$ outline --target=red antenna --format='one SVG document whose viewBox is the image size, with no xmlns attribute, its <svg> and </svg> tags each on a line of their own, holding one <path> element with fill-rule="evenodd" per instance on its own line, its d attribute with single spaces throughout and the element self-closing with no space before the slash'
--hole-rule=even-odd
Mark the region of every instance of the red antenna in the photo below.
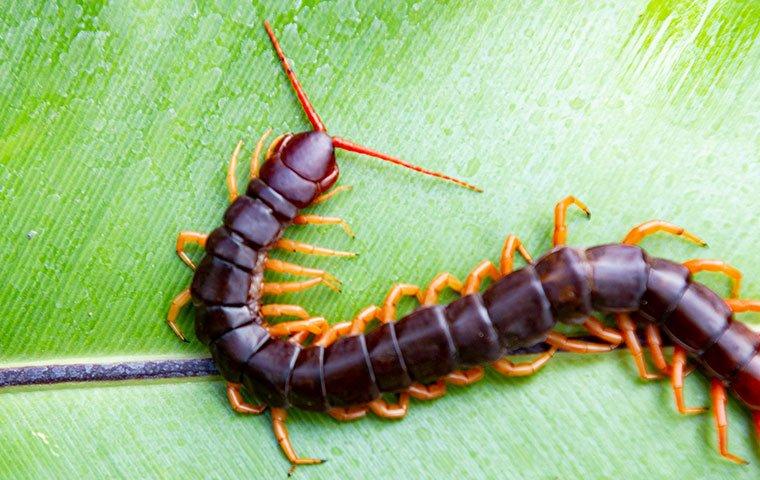
<svg viewBox="0 0 760 480">
<path fill-rule="evenodd" d="M 433 171 L 411 164 L 400 159 L 374 150 L 339 137 L 332 137 L 334 147 L 380 159 L 412 170 L 420 173 L 453 183 L 477 192 L 482 192 L 482 189 L 463 181 L 439 172 Z M 264 26 L 284 70 L 308 119 L 315 131 L 326 131 L 326 127 L 305 93 L 293 70 L 289 65 L 277 39 L 268 21 L 264 21 Z"/>
</svg>

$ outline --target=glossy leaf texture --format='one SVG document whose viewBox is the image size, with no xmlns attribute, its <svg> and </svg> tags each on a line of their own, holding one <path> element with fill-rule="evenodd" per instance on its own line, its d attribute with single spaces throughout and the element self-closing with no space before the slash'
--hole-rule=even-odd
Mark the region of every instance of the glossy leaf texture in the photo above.
<svg viewBox="0 0 760 480">
<path fill-rule="evenodd" d="M 571 192 L 592 207 L 592 221 L 570 214 L 570 242 L 581 246 L 617 241 L 636 223 L 658 217 L 687 227 L 710 242 L 706 250 L 663 236 L 645 242 L 651 253 L 672 259 L 720 258 L 745 271 L 744 297 L 760 298 L 759 204 L 760 166 L 760 8 L 756 2 L 717 0 L 473 2 L 302 1 L 291 9 L 274 2 L 61 2 L 13 3 L 0 14 L 0 366 L 122 359 L 207 356 L 200 343 L 180 344 L 163 322 L 169 300 L 189 283 L 190 273 L 174 254 L 175 234 L 184 229 L 207 231 L 219 223 L 226 201 L 224 180 L 227 158 L 240 138 L 249 152 L 266 127 L 280 133 L 308 128 L 260 25 L 268 17 L 329 131 L 478 185 L 486 191 L 480 195 L 355 154 L 339 153 L 343 184 L 355 187 L 312 212 L 344 217 L 358 234 L 352 241 L 336 227 L 293 227 L 288 238 L 361 253 L 355 260 L 329 259 L 277 253 L 278 258 L 326 269 L 345 282 L 341 295 L 319 288 L 276 300 L 300 304 L 334 322 L 350 319 L 362 306 L 380 302 L 393 281 L 424 284 L 442 270 L 463 277 L 482 258 L 496 259 L 504 235 L 515 232 L 535 255 L 550 248 L 552 204 Z M 456 388 L 436 403 L 415 402 L 401 423 L 370 419 L 343 425 L 323 415 L 293 413 L 288 424 L 299 453 L 329 458 L 324 466 L 298 468 L 297 478 L 449 478 L 612 478 L 758 478 L 760 459 L 747 412 L 730 401 L 730 449 L 752 461 L 745 468 L 720 460 L 710 416 L 679 417 L 666 384 L 638 382 L 631 361 L 623 352 L 589 357 L 561 355 L 532 379 L 508 380 L 492 375 L 469 389 Z M 248 419 L 230 412 L 218 377 L 197 380 L 77 384 L 0 390 L 0 478 L 284 477 L 288 467 L 271 434 L 268 416 Z M 695 373 L 686 386 L 690 405 L 707 403 L 707 382 Z M 727 282 L 716 275 L 699 278 L 726 294 Z M 191 310 L 181 316 L 182 327 L 191 332 Z M 760 318 L 747 314 L 740 319 L 757 326 Z"/>
</svg>

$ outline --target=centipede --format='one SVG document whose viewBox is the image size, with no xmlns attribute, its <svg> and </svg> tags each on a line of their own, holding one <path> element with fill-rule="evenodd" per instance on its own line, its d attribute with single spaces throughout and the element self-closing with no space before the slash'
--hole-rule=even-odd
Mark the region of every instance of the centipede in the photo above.
<svg viewBox="0 0 760 480">
<path fill-rule="evenodd" d="M 269 130 L 259 139 L 251 156 L 250 179 L 244 194 L 238 193 L 236 169 L 243 143 L 239 141 L 231 156 L 226 181 L 230 203 L 223 216 L 223 225 L 207 234 L 190 231 L 179 232 L 175 252 L 194 272 L 192 283 L 172 300 L 166 322 L 180 339 L 188 341 L 177 322 L 181 309 L 192 303 L 195 308 L 194 328 L 197 339 L 207 346 L 225 383 L 229 404 L 237 413 L 259 415 L 269 408 L 275 438 L 292 466 L 322 463 L 324 459 L 297 456 L 285 423 L 290 408 L 324 412 L 341 421 L 357 420 L 370 412 L 382 418 L 401 419 L 407 414 L 411 399 L 426 401 L 444 396 L 448 385 L 465 386 L 483 379 L 486 366 L 507 377 L 535 375 L 559 352 L 602 353 L 626 346 L 641 380 L 669 379 L 677 412 L 686 415 L 703 413 L 706 408 L 686 406 L 683 377 L 694 367 L 710 379 L 710 396 L 719 454 L 730 462 L 747 463 L 728 449 L 727 401 L 730 394 L 750 410 L 756 434 L 760 438 L 760 335 L 735 318 L 736 313 L 760 311 L 760 300 L 740 299 L 741 271 L 723 261 L 697 258 L 680 263 L 648 255 L 638 243 L 654 233 L 668 233 L 705 247 L 707 243 L 686 229 L 657 219 L 633 227 L 621 242 L 585 248 L 567 247 L 567 211 L 574 206 L 591 216 L 586 204 L 570 195 L 554 207 L 553 249 L 534 261 L 517 235 L 508 235 L 504 241 L 498 264 L 483 259 L 462 282 L 449 272 L 437 274 L 425 289 L 413 284 L 394 284 L 381 304 L 364 307 L 352 321 L 332 324 L 297 305 L 263 303 L 263 297 L 304 290 L 320 285 L 339 291 L 341 283 L 328 272 L 270 258 L 269 251 L 277 249 L 311 255 L 350 257 L 355 254 L 288 240 L 282 235 L 291 225 L 335 225 L 354 235 L 345 219 L 306 214 L 302 211 L 350 188 L 336 185 L 339 175 L 335 149 L 371 156 L 474 191 L 482 191 L 470 183 L 410 163 L 343 138 L 329 135 L 290 65 L 268 21 L 263 24 L 278 59 L 313 130 L 280 135 L 271 142 L 258 165 Z M 702 270 L 723 273 L 734 282 L 729 296 L 725 299 L 693 277 Z M 530 360 L 509 360 L 508 351 L 545 344 L 547 349 Z M 554 330 L 558 324 L 578 325 L 597 340 L 572 337 Z M 298 282 L 270 282 L 263 277 L 267 271 L 309 278 Z M 398 320 L 397 308 L 404 297 L 414 297 L 420 306 Z M 194 243 L 205 251 L 197 267 L 185 249 Z M 447 304 L 438 303 L 442 292 L 448 288 L 460 297 Z M 655 371 L 648 367 L 642 343 L 648 348 Z M 664 339 L 673 344 L 673 353 L 666 359 Z M 290 317 L 296 320 L 269 323 L 270 317 Z M 526 265 L 515 269 L 516 256 L 523 257 Z M 594 316 L 612 317 L 614 326 Z"/>
</svg>

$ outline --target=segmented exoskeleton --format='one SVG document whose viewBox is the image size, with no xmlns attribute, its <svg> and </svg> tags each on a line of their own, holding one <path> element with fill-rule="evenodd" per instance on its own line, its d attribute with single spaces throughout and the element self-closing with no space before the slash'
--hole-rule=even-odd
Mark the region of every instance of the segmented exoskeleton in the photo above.
<svg viewBox="0 0 760 480">
<path fill-rule="evenodd" d="M 485 260 L 461 283 L 450 273 L 439 274 L 424 291 L 413 285 L 394 285 L 381 307 L 364 308 L 352 322 L 333 325 L 295 305 L 261 305 L 262 295 L 302 290 L 321 283 L 337 289 L 337 280 L 325 272 L 267 258 L 268 249 L 279 248 L 305 253 L 346 256 L 352 255 L 281 239 L 283 230 L 292 224 L 339 224 L 351 231 L 340 218 L 299 214 L 299 210 L 329 198 L 341 187 L 326 192 L 338 178 L 334 147 L 375 156 L 475 189 L 467 183 L 405 163 L 328 134 L 289 66 L 268 24 L 264 25 L 314 131 L 283 135 L 271 143 L 261 170 L 256 167 L 264 138 L 259 141 L 252 158 L 252 179 L 244 195 L 237 194 L 234 172 L 241 145 L 234 150 L 228 175 L 231 204 L 224 215 L 224 225 L 207 235 L 184 231 L 177 240 L 179 257 L 194 268 L 183 247 L 190 242 L 205 246 L 206 255 L 196 269 L 192 285 L 173 301 L 168 320 L 175 332 L 184 339 L 175 322 L 179 309 L 192 299 L 197 308 L 195 327 L 197 338 L 207 345 L 228 387 L 228 397 L 235 411 L 257 414 L 270 406 L 276 438 L 293 465 L 321 462 L 317 459 L 298 457 L 292 448 L 285 425 L 287 407 L 324 411 L 343 421 L 358 418 L 370 411 L 387 418 L 401 418 L 407 411 L 409 398 L 433 399 L 445 394 L 446 382 L 462 386 L 482 379 L 484 363 L 509 376 L 530 375 L 543 366 L 557 349 L 583 353 L 609 351 L 624 341 L 631 351 L 642 379 L 656 378 L 647 371 L 635 329 L 637 324 L 643 325 L 656 367 L 670 375 L 678 410 L 683 414 L 699 412 L 684 406 L 682 385 L 687 354 L 713 381 L 711 391 L 721 454 L 732 461 L 743 461 L 727 451 L 726 387 L 753 412 L 754 420 L 760 429 L 760 336 L 733 318 L 733 311 L 760 310 L 760 301 L 724 300 L 691 278 L 691 272 L 711 270 L 724 272 L 736 280 L 734 294 L 738 293 L 740 273 L 722 262 L 695 260 L 682 265 L 649 256 L 635 244 L 651 232 L 666 231 L 703 244 L 696 236 L 670 224 L 654 220 L 633 229 L 622 243 L 577 250 L 566 246 L 565 211 L 573 203 L 588 213 L 586 206 L 572 196 L 559 203 L 555 211 L 554 249 L 534 263 L 517 237 L 509 236 L 504 243 L 499 268 Z M 580 324 L 607 343 L 592 343 L 569 338 L 552 330 L 557 322 Z M 507 351 L 546 342 L 551 349 L 530 362 L 514 363 L 503 357 Z M 271 283 L 263 280 L 265 269 L 314 277 L 299 283 Z M 396 305 L 404 295 L 416 296 L 424 306 L 395 322 Z M 676 344 L 672 364 L 668 365 L 661 348 L 660 329 Z M 446 287 L 461 293 L 463 297 L 445 306 L 436 305 L 439 292 Z M 619 331 L 607 327 L 590 316 L 594 311 L 616 315 Z M 296 316 L 302 319 L 269 326 L 265 316 Z M 241 386 L 264 403 L 260 405 L 247 404 L 242 397 Z M 512 272 L 514 254 L 520 252 L 528 266 Z M 389 403 L 380 394 L 399 393 L 398 403 Z M 480 283 L 488 277 L 494 282 L 480 294 Z M 365 327 L 376 319 L 380 325 L 367 333 Z"/>
</svg>

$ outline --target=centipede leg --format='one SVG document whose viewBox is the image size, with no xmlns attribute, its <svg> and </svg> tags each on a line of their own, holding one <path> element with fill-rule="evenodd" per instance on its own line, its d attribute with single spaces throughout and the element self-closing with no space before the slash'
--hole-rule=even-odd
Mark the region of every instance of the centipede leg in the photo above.
<svg viewBox="0 0 760 480">
<path fill-rule="evenodd" d="M 470 272 L 465 280 L 462 290 L 462 295 L 469 295 L 479 290 L 482 283 L 486 278 L 490 278 L 493 282 L 499 279 L 501 275 L 491 261 L 487 260 L 483 260 Z"/>
<path fill-rule="evenodd" d="M 514 258 L 517 252 L 522 256 L 527 263 L 532 263 L 532 259 L 526 248 L 523 245 L 521 241 L 517 236 L 511 234 L 506 237 L 503 245 L 500 257 L 500 272 L 502 276 L 507 274 L 513 271 L 514 263 Z"/>
<path fill-rule="evenodd" d="M 623 340 L 621 333 L 616 330 L 609 328 L 593 317 L 589 317 L 584 321 L 583 325 L 585 329 L 595 336 L 617 347 Z"/>
<path fill-rule="evenodd" d="M 423 305 L 432 305 L 438 303 L 438 299 L 440 292 L 447 288 L 461 294 L 463 287 L 462 282 L 457 279 L 452 273 L 444 272 L 435 276 L 423 293 L 421 303 Z"/>
<path fill-rule="evenodd" d="M 272 337 L 288 336 L 305 331 L 315 335 L 320 335 L 327 331 L 330 327 L 327 321 L 321 317 L 315 317 L 305 320 L 299 320 L 280 323 L 267 327 L 268 332 Z"/>
<path fill-rule="evenodd" d="M 286 424 L 287 414 L 287 410 L 280 408 L 272 408 L 271 411 L 273 430 L 277 441 L 286 456 L 292 465 L 289 475 L 297 465 L 316 464 L 322 463 L 324 459 L 308 458 L 298 457 L 292 446 Z"/>
<path fill-rule="evenodd" d="M 718 447 L 720 455 L 732 462 L 739 464 L 748 464 L 746 460 L 728 451 L 728 424 L 726 410 L 727 397 L 724 385 L 717 379 L 713 379 L 711 383 L 711 387 L 710 391 L 712 403 L 713 415 L 718 435 Z"/>
<path fill-rule="evenodd" d="M 297 305 L 279 304 L 268 304 L 261 306 L 260 311 L 261 315 L 265 317 L 291 316 L 306 320 L 312 317 L 303 307 Z"/>
<path fill-rule="evenodd" d="M 553 356 L 557 350 L 556 346 L 549 349 L 550 350 L 530 361 L 522 362 L 513 362 L 505 358 L 496 361 L 491 363 L 491 366 L 499 373 L 506 376 L 526 376 L 534 374 L 546 364 Z"/>
<path fill-rule="evenodd" d="M 405 296 L 412 296 L 417 298 L 420 303 L 424 300 L 420 289 L 418 286 L 410 284 L 396 284 L 391 288 L 384 301 L 380 318 L 382 322 L 389 322 L 395 320 L 398 303 Z"/>
<path fill-rule="evenodd" d="M 664 374 L 667 374 L 671 372 L 671 368 L 667 364 L 662 348 L 662 342 L 659 327 L 654 324 L 647 324 L 645 327 L 645 333 L 653 364 Z"/>
<path fill-rule="evenodd" d="M 726 302 L 733 312 L 737 313 L 748 312 L 760 312 L 760 300 L 754 300 L 732 299 L 727 299 Z"/>
<path fill-rule="evenodd" d="M 742 275 L 741 271 L 723 261 L 707 259 L 693 259 L 683 263 L 684 266 L 693 274 L 703 271 L 717 272 L 726 275 L 732 282 L 732 286 L 730 294 L 730 298 L 735 298 L 739 295 L 741 287 Z"/>
<path fill-rule="evenodd" d="M 551 331 L 547 336 L 545 342 L 550 345 L 557 348 L 558 350 L 584 354 L 589 353 L 605 353 L 611 351 L 616 348 L 614 345 L 589 342 L 569 338 L 557 332 Z"/>
<path fill-rule="evenodd" d="M 340 193 L 348 191 L 352 189 L 352 186 L 342 185 L 343 186 L 338 186 L 334 188 L 328 192 L 321 195 L 312 202 L 312 206 L 318 204 L 325 202 L 336 195 Z"/>
<path fill-rule="evenodd" d="M 707 409 L 703 407 L 686 407 L 683 392 L 684 368 L 687 360 L 685 350 L 677 345 L 674 349 L 671 373 L 671 386 L 673 390 L 676 408 L 679 413 L 685 415 L 691 415 L 705 412 Z"/>
<path fill-rule="evenodd" d="M 409 401 L 409 394 L 405 393 L 401 393 L 398 397 L 398 402 L 394 404 L 388 403 L 385 399 L 380 398 L 369 403 L 367 405 L 372 412 L 379 417 L 391 419 L 400 419 L 404 417 L 408 411 Z"/>
<path fill-rule="evenodd" d="M 179 313 L 183 307 L 190 303 L 192 297 L 189 288 L 187 288 L 182 291 L 172 300 L 167 316 L 167 323 L 175 334 L 184 342 L 188 341 L 179 327 L 176 322 Z"/>
<path fill-rule="evenodd" d="M 230 382 L 228 382 L 226 391 L 228 400 L 233 410 L 239 413 L 257 415 L 262 413 L 266 410 L 266 405 L 256 405 L 246 402 L 244 399 L 241 391 L 242 385 Z"/>
<path fill-rule="evenodd" d="M 264 282 L 262 285 L 262 291 L 264 295 L 277 295 L 287 293 L 297 292 L 306 290 L 320 284 L 322 284 L 332 289 L 329 284 L 325 282 L 322 278 L 314 278 L 299 282 Z"/>
<path fill-rule="evenodd" d="M 697 236 L 683 228 L 667 222 L 656 220 L 643 223 L 632 228 L 623 240 L 623 244 L 635 245 L 639 243 L 646 237 L 659 232 L 669 233 L 675 235 L 702 246 L 706 246 L 708 244 Z"/>
<path fill-rule="evenodd" d="M 227 184 L 229 203 L 233 202 L 239 195 L 238 190 L 236 172 L 238 158 L 244 142 L 241 139 L 237 144 L 231 156 L 226 177 L 226 186 Z"/>
<path fill-rule="evenodd" d="M 351 252 L 334 250 L 307 244 L 287 239 L 280 239 L 274 244 L 274 248 L 292 252 L 322 256 L 354 257 L 358 254 Z"/>
<path fill-rule="evenodd" d="M 622 313 L 616 315 L 618 325 L 623 334 L 626 345 L 634 360 L 640 378 L 644 380 L 652 380 L 660 378 L 660 375 L 648 372 L 644 358 L 643 351 L 636 335 L 634 323 L 627 314 Z"/>
<path fill-rule="evenodd" d="M 580 200 L 573 196 L 568 196 L 556 204 L 554 215 L 554 222 L 553 245 L 556 246 L 565 245 L 567 237 L 566 212 L 570 206 L 574 205 L 581 209 L 589 218 L 591 214 L 587 206 Z"/>
<path fill-rule="evenodd" d="M 485 376 L 485 369 L 481 366 L 477 366 L 466 370 L 456 370 L 443 377 L 443 380 L 451 384 L 459 386 L 466 386 L 480 381 Z"/>
<path fill-rule="evenodd" d="M 250 161 L 249 178 L 252 180 L 258 177 L 259 169 L 259 161 L 264 142 L 271 132 L 271 129 L 267 129 L 262 135 L 257 142 L 256 146 L 251 156 Z"/>
<path fill-rule="evenodd" d="M 442 379 L 427 385 L 417 383 L 411 384 L 406 391 L 413 398 L 420 400 L 433 400 L 442 397 L 446 392 L 446 384 L 443 379 Z"/>
<path fill-rule="evenodd" d="M 178 234 L 176 245 L 176 251 L 181 260 L 193 270 L 197 267 L 195 265 L 184 250 L 187 244 L 198 244 L 202 249 L 205 245 L 208 235 L 192 231 L 183 231 Z"/>
<path fill-rule="evenodd" d="M 346 221 L 338 217 L 331 217 L 315 215 L 299 215 L 294 218 L 293 223 L 299 225 L 339 225 L 349 237 L 355 237 L 354 233 Z"/>
<path fill-rule="evenodd" d="M 339 291 L 341 283 L 336 277 L 325 271 L 320 269 L 310 268 L 271 258 L 267 258 L 265 261 L 265 269 L 268 270 L 280 273 L 285 273 L 298 276 L 315 277 L 322 278 L 324 283 L 330 286 L 331 289 Z"/>
<path fill-rule="evenodd" d="M 342 407 L 335 407 L 326 411 L 330 416 L 339 421 L 353 421 L 361 418 L 365 416 L 369 410 L 369 406 L 365 405 L 354 405 L 356 406 Z"/>
<path fill-rule="evenodd" d="M 363 332 L 368 323 L 375 319 L 383 322 L 381 315 L 381 309 L 374 305 L 365 308 L 350 322 L 344 322 L 336 324 L 315 340 L 314 345 L 325 347 L 330 345 L 336 341 L 340 336 L 350 334 L 357 334 Z"/>
<path fill-rule="evenodd" d="M 350 330 L 351 326 L 351 322 L 343 322 L 336 324 L 332 325 L 329 330 L 324 333 L 314 341 L 313 345 L 317 346 L 321 346 L 325 347 L 330 345 L 336 341 L 339 337 L 347 334 Z"/>
</svg>

